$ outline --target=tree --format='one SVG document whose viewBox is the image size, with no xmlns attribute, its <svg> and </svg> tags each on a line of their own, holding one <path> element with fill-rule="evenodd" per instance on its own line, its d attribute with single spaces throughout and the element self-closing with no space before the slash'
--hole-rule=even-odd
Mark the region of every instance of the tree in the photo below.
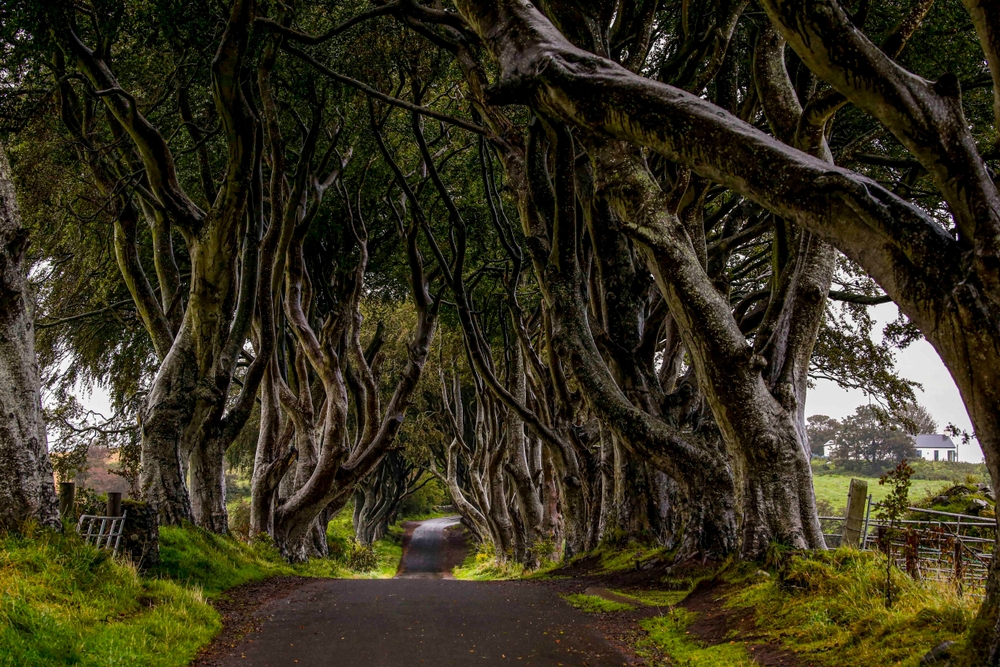
<svg viewBox="0 0 1000 667">
<path fill-rule="evenodd" d="M 835 167 L 771 137 L 704 100 L 662 82 L 637 75 L 618 64 L 571 44 L 537 8 L 510 0 L 458 0 L 458 11 L 497 59 L 501 81 L 493 87 L 493 100 L 528 104 L 575 127 L 645 147 L 690 168 L 703 177 L 732 188 L 837 247 L 870 274 L 936 348 L 959 387 L 983 447 L 995 486 L 1000 489 L 1000 395 L 994 376 L 1000 372 L 995 293 L 1000 292 L 1000 243 L 1000 196 L 973 137 L 962 108 L 960 80 L 948 73 L 935 82 L 912 74 L 888 56 L 902 40 L 895 38 L 884 52 L 854 25 L 842 6 L 832 0 L 805 2 L 764 1 L 763 5 L 780 36 L 780 48 L 787 42 L 810 71 L 831 85 L 821 129 L 834 111 L 850 101 L 879 121 L 927 173 L 951 212 L 947 227 L 923 209 L 854 171 Z M 993 566 L 975 632 L 984 659 L 991 665 L 1000 664 L 1000 566 Z M 999 53 L 995 40 L 997 11 L 987 11 L 988 3 L 968 0 L 968 7 L 994 87 L 1000 85 Z M 587 17 L 602 16 L 596 4 L 586 3 L 579 11 Z M 917 24 L 930 3 L 918 6 Z"/>
<path fill-rule="evenodd" d="M 861 461 L 871 464 L 897 463 L 905 459 L 912 459 L 916 456 L 915 441 L 901 421 L 870 405 L 862 405 L 857 407 L 854 414 L 844 419 L 835 437 L 835 446 L 833 459 L 839 463 L 845 463 Z"/>
<path fill-rule="evenodd" d="M 29 520 L 48 526 L 59 526 L 58 509 L 52 470 L 47 451 L 45 427 L 42 417 L 38 367 L 34 349 L 34 332 L 23 260 L 28 241 L 18 210 L 13 182 L 5 151 L 0 145 L 0 403 L 3 407 L 3 417 L 0 423 L 0 529 L 16 530 Z"/>
<path fill-rule="evenodd" d="M 841 427 L 840 422 L 825 415 L 813 415 L 807 418 L 807 434 L 811 451 L 814 456 L 822 456 L 824 445 L 834 439 Z"/>
<path fill-rule="evenodd" d="M 938 423 L 924 407 L 916 402 L 913 402 L 906 405 L 898 416 L 900 423 L 907 433 L 914 436 L 922 434 L 933 434 L 937 432 L 938 428 Z"/>
</svg>

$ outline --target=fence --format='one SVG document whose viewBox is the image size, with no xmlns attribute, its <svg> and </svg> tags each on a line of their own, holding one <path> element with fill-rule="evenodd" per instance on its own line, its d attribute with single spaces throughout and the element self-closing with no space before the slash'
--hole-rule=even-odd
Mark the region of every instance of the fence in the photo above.
<svg viewBox="0 0 1000 667">
<path fill-rule="evenodd" d="M 125 519 L 125 512 L 120 516 L 115 517 L 109 516 L 81 515 L 76 529 L 86 542 L 100 548 L 111 548 L 116 555 L 121 543 Z"/>
<path fill-rule="evenodd" d="M 990 564 L 994 556 L 997 525 L 993 519 L 914 507 L 908 507 L 908 518 L 891 524 L 873 519 L 873 511 L 878 507 L 869 494 L 860 507 L 849 501 L 849 515 L 845 517 L 820 517 L 828 546 L 836 546 L 842 543 L 853 543 L 865 550 L 878 550 L 889 554 L 900 569 L 919 579 L 954 583 L 961 594 L 982 597 Z M 858 538 L 851 534 L 851 523 L 859 525 Z M 852 480 L 852 494 L 856 491 Z"/>
</svg>

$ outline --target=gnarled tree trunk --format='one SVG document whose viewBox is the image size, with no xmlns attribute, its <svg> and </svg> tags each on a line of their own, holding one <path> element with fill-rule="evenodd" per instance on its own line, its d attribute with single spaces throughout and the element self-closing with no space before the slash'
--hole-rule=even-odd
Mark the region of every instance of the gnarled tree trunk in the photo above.
<svg viewBox="0 0 1000 667">
<path fill-rule="evenodd" d="M 59 526 L 58 508 L 51 465 L 48 456 L 46 435 L 41 406 L 38 365 L 34 345 L 34 325 L 28 302 L 28 287 L 23 261 L 28 242 L 27 233 L 21 223 L 10 169 L 4 149 L 0 145 L 0 529 L 17 530 L 28 520 L 50 527 Z"/>
</svg>

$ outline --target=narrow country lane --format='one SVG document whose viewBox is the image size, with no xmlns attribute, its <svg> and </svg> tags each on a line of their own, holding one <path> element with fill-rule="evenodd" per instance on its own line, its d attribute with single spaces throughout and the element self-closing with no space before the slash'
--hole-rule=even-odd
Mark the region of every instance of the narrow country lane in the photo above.
<svg viewBox="0 0 1000 667">
<path fill-rule="evenodd" d="M 460 517 L 452 516 L 416 522 L 412 529 L 408 526 L 403 546 L 404 551 L 396 578 L 430 578 L 435 579 L 450 578 L 452 569 L 463 561 L 467 548 L 465 542 L 464 531 L 450 530 L 447 529 L 460 526 Z"/>
<path fill-rule="evenodd" d="M 288 595 L 265 603 L 257 612 L 259 632 L 251 633 L 213 664 L 222 665 L 336 667 L 410 666 L 461 667 L 472 665 L 530 665 L 540 667 L 608 667 L 629 664 L 593 627 L 594 619 L 564 603 L 553 588 L 538 582 L 472 582 L 447 579 L 454 564 L 456 531 L 445 530 L 458 522 L 453 518 L 427 520 L 413 527 L 397 577 L 390 580 L 317 580 L 301 586 Z"/>
</svg>

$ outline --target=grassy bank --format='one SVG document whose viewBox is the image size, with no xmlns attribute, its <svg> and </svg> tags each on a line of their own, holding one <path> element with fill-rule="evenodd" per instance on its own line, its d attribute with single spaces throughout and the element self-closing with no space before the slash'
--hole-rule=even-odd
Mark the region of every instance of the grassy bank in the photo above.
<svg viewBox="0 0 1000 667">
<path fill-rule="evenodd" d="M 133 568 L 116 562 L 105 552 L 85 546 L 77 537 L 45 532 L 31 537 L 0 537 L 0 666 L 77 664 L 85 666 L 136 665 L 163 666 L 184 665 L 220 628 L 218 614 L 207 604 L 200 588 L 165 579 L 139 576 Z"/>
<path fill-rule="evenodd" d="M 186 664 L 221 629 L 219 616 L 207 601 L 235 586 L 277 575 L 371 577 L 393 576 L 397 568 L 401 552 L 398 530 L 369 550 L 359 550 L 349 542 L 350 514 L 345 512 L 330 524 L 331 557 L 290 566 L 266 540 L 249 544 L 230 537 L 220 537 L 192 527 L 161 528 L 161 562 L 153 571 L 140 575 L 131 565 L 112 558 L 108 552 L 89 547 L 74 534 L 65 535 L 48 531 L 30 531 L 22 536 L 0 535 L 0 667 L 79 665 L 86 667 L 179 667 Z"/>
<path fill-rule="evenodd" d="M 658 606 L 656 615 L 640 614 L 635 623 L 644 631 L 634 639 L 637 652 L 655 662 L 665 655 L 671 664 L 695 667 L 733 667 L 754 665 L 753 653 L 765 649 L 773 653 L 795 654 L 800 664 L 818 667 L 841 667 L 845 665 L 896 665 L 916 667 L 927 652 L 946 641 L 954 641 L 952 667 L 970 667 L 976 662 L 968 653 L 967 630 L 978 608 L 975 600 L 959 597 L 951 586 L 916 581 L 897 569 L 891 571 L 892 604 L 887 606 L 885 559 L 878 553 L 842 549 L 826 552 L 774 552 L 768 564 L 728 562 L 716 568 L 684 567 L 680 574 L 658 575 L 638 588 L 612 591 L 614 602 L 591 595 L 565 595 L 567 603 L 591 613 L 630 613 L 630 606 Z M 657 560 L 664 554 L 656 549 L 630 545 L 621 549 L 605 546 L 572 562 L 586 561 L 596 585 L 605 576 L 632 569 L 635 561 Z M 718 630 L 720 617 L 729 617 L 728 627 Z M 705 640 L 705 632 L 715 636 Z"/>
<path fill-rule="evenodd" d="M 891 575 L 892 605 L 885 604 L 886 572 L 884 558 L 878 554 L 847 549 L 790 556 L 763 581 L 748 581 L 746 568 L 736 569 L 726 575 L 736 590 L 727 596 L 727 606 L 753 610 L 756 632 L 761 639 L 779 644 L 801 656 L 804 662 L 818 666 L 857 665 L 918 665 L 923 655 L 946 640 L 962 646 L 978 605 L 971 599 L 958 597 L 951 586 L 919 582 L 894 568 Z M 972 664 L 970 657 L 959 656 L 952 666 Z"/>
</svg>

